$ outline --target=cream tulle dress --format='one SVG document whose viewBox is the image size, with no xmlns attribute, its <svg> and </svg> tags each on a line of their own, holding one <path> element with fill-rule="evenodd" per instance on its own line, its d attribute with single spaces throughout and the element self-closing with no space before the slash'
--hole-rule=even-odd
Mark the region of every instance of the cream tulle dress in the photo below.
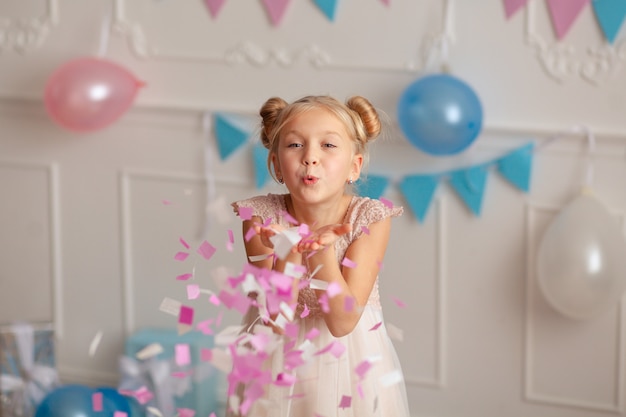
<svg viewBox="0 0 626 417">
<path fill-rule="evenodd" d="M 268 384 L 262 401 L 257 401 L 247 416 L 264 417 L 409 417 L 409 411 L 404 381 L 398 357 L 386 330 L 382 313 L 377 278 L 359 322 L 351 333 L 336 339 L 328 329 L 322 316 L 322 311 L 315 292 L 310 288 L 300 289 L 296 318 L 299 329 L 297 342 L 304 342 L 310 331 L 317 328 L 319 335 L 312 341 L 316 349 L 322 349 L 337 340 L 345 347 L 345 351 L 337 358 L 331 354 L 315 355 L 308 359 L 305 364 L 295 369 L 297 381 L 294 385 L 286 387 Z M 387 218 L 402 215 L 402 207 L 389 208 L 378 200 L 353 196 L 344 221 L 353 225 L 352 232 L 339 239 L 335 245 L 338 263 L 342 260 L 349 245 L 363 233 L 363 227 Z M 282 214 L 286 212 L 285 195 L 270 194 L 232 203 L 236 211 L 243 206 L 252 209 L 253 215 L 287 227 L 292 226 Z M 274 375 L 284 371 L 283 349 L 276 349 L 269 362 Z M 309 311 L 308 317 L 300 318 L 300 314 L 304 309 L 305 303 Z"/>
</svg>

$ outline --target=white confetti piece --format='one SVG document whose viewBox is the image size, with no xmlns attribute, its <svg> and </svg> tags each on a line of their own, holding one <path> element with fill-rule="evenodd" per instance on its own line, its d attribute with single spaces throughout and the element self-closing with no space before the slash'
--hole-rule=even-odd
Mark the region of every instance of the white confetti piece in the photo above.
<svg viewBox="0 0 626 417">
<path fill-rule="evenodd" d="M 163 352 L 163 347 L 158 343 L 153 343 L 148 345 L 136 353 L 136 358 L 140 360 L 144 360 L 158 355 Z"/>
<path fill-rule="evenodd" d="M 250 262 L 257 262 L 262 261 L 269 258 L 273 256 L 273 253 L 270 253 L 266 254 L 249 256 L 248 258 Z"/>
<path fill-rule="evenodd" d="M 97 349 L 101 341 L 103 335 L 103 331 L 98 331 L 96 335 L 94 337 L 90 344 L 89 351 L 89 356 L 92 357 L 94 356 Z"/>
<path fill-rule="evenodd" d="M 387 332 L 390 338 L 395 340 L 402 341 L 404 340 L 403 334 L 403 330 L 389 323 L 386 323 L 386 326 Z"/>
<path fill-rule="evenodd" d="M 316 290 L 327 290 L 328 286 L 328 282 L 317 279 L 311 279 L 310 282 L 310 288 Z"/>
<path fill-rule="evenodd" d="M 162 413 L 157 408 L 150 406 L 148 406 L 147 409 L 148 412 L 158 417 L 164 417 Z"/>
<path fill-rule="evenodd" d="M 295 245 L 301 241 L 301 237 L 296 229 L 286 229 L 277 234 L 270 237 L 270 240 L 274 246 L 275 252 L 279 259 L 285 259 Z"/>
<path fill-rule="evenodd" d="M 391 372 L 380 377 L 380 381 L 383 386 L 388 387 L 395 384 L 399 383 L 403 381 L 402 373 L 398 370 L 396 370 Z"/>
<path fill-rule="evenodd" d="M 160 305 L 159 310 L 165 313 L 178 317 L 182 304 L 182 303 L 176 300 L 166 297 L 165 297 Z"/>
</svg>

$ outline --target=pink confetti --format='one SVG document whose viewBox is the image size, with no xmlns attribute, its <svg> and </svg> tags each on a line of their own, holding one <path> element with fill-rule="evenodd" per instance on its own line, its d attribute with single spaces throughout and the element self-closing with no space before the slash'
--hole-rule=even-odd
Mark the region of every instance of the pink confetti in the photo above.
<svg viewBox="0 0 626 417">
<path fill-rule="evenodd" d="M 196 327 L 199 330 L 204 334 L 208 335 L 212 335 L 213 331 L 211 327 L 210 327 L 213 321 L 212 319 L 208 319 L 198 323 Z"/>
<path fill-rule="evenodd" d="M 213 353 L 212 349 L 204 348 L 202 348 L 200 353 L 200 357 L 201 361 L 208 362 L 210 362 L 211 361 L 213 357 Z"/>
<path fill-rule="evenodd" d="M 336 282 L 331 282 L 328 286 L 326 290 L 327 295 L 328 293 L 329 298 L 332 298 L 340 294 L 341 294 L 342 290 L 341 286 Z"/>
<path fill-rule="evenodd" d="M 392 297 L 393 300 L 398 307 L 402 308 L 406 307 L 406 305 L 403 301 L 396 297 Z"/>
<path fill-rule="evenodd" d="M 320 305 L 324 313 L 328 313 L 330 312 L 330 308 L 328 302 L 328 295 L 325 293 L 318 298 L 318 302 Z"/>
<path fill-rule="evenodd" d="M 370 231 L 368 227 L 364 226 L 362 226 L 361 229 L 364 234 L 369 235 L 370 233 Z"/>
<path fill-rule="evenodd" d="M 257 234 L 254 228 L 253 229 L 252 227 L 248 229 L 244 237 L 246 242 L 248 242 Z"/>
<path fill-rule="evenodd" d="M 167 200 L 162 200 L 162 204 L 165 205 L 171 205 L 172 203 L 171 201 Z"/>
<path fill-rule="evenodd" d="M 389 200 L 381 197 L 379 200 L 386 206 L 389 208 L 393 208 L 394 207 L 392 202 Z"/>
<path fill-rule="evenodd" d="M 128 415 L 127 413 L 122 411 L 116 411 L 118 410 L 114 411 L 113 417 L 128 417 Z"/>
<path fill-rule="evenodd" d="M 343 395 L 339 404 L 339 408 L 341 408 L 343 409 L 351 407 L 351 396 L 347 396 Z"/>
<path fill-rule="evenodd" d="M 175 346 L 176 364 L 180 366 L 184 366 L 190 364 L 191 362 L 190 349 L 188 344 L 176 344 Z"/>
<path fill-rule="evenodd" d="M 307 333 L 305 337 L 307 340 L 311 340 L 315 338 L 320 334 L 320 330 L 317 328 L 313 328 Z"/>
<path fill-rule="evenodd" d="M 243 220 L 251 220 L 251 219 L 253 215 L 253 209 L 248 207 L 239 207 L 238 211 L 239 217 Z"/>
<path fill-rule="evenodd" d="M 188 253 L 184 252 L 177 252 L 174 258 L 175 260 L 180 261 L 184 261 L 189 255 Z"/>
<path fill-rule="evenodd" d="M 212 257 L 216 250 L 216 248 L 214 247 L 205 240 L 202 243 L 198 249 L 197 252 L 207 260 L 208 260 Z"/>
<path fill-rule="evenodd" d="M 230 243 L 234 243 L 234 234 L 232 230 L 230 228 L 228 231 L 229 241 Z"/>
<path fill-rule="evenodd" d="M 330 343 L 324 348 L 315 353 L 315 355 L 320 355 L 328 352 L 330 353 L 337 358 L 338 358 L 344 353 L 346 349 L 344 345 L 340 342 L 335 340 L 336 341 L 334 341 Z"/>
<path fill-rule="evenodd" d="M 185 273 L 185 274 L 178 275 L 176 278 L 176 280 L 183 281 L 185 281 L 193 277 L 193 274 L 189 273 Z"/>
<path fill-rule="evenodd" d="M 194 309 L 191 307 L 182 305 L 180 308 L 179 317 L 178 322 L 181 324 L 192 325 L 193 323 L 194 313 Z"/>
<path fill-rule="evenodd" d="M 290 337 L 293 338 L 297 338 L 299 331 L 299 325 L 295 323 L 289 323 L 285 324 L 285 334 Z"/>
<path fill-rule="evenodd" d="M 302 312 L 300 316 L 301 318 L 305 318 L 306 317 L 310 314 L 310 310 L 306 304 L 305 304 Z"/>
<path fill-rule="evenodd" d="M 357 386 L 357 391 L 361 399 L 362 398 L 363 400 L 364 396 L 364 393 L 363 388 L 361 383 L 358 383 Z"/>
<path fill-rule="evenodd" d="M 279 373 L 277 376 L 276 380 L 275 385 L 280 386 L 289 386 L 293 385 L 296 381 L 296 376 L 288 373 Z"/>
<path fill-rule="evenodd" d="M 188 243 L 181 237 L 182 238 L 179 238 L 180 243 L 187 249 L 190 249 L 190 247 Z"/>
<path fill-rule="evenodd" d="M 98 412 L 99 412 L 103 410 L 103 395 L 101 392 L 97 392 L 92 394 L 92 405 L 93 411 Z"/>
<path fill-rule="evenodd" d="M 214 294 L 211 294 L 209 298 L 209 301 L 216 306 L 219 306 L 221 303 L 220 299 Z"/>
<path fill-rule="evenodd" d="M 198 298 L 199 297 L 200 291 L 199 285 L 195 284 L 189 284 L 191 285 L 187 285 L 187 296 L 189 300 L 193 300 Z"/>
<path fill-rule="evenodd" d="M 378 329 L 382 324 L 382 320 L 381 322 L 379 322 L 373 326 L 373 327 L 369 329 L 369 331 L 373 331 Z"/>
<path fill-rule="evenodd" d="M 354 297 L 346 297 L 344 300 L 344 311 L 349 312 L 353 311 L 356 301 Z"/>
<path fill-rule="evenodd" d="M 355 369 L 355 373 L 358 375 L 361 380 L 364 379 L 366 373 L 371 369 L 372 365 L 371 361 L 365 360 L 361 362 L 360 362 Z"/>
<path fill-rule="evenodd" d="M 354 268 L 358 265 L 355 262 L 346 257 L 345 256 L 341 263 L 341 265 L 342 265 L 349 268 Z"/>
<path fill-rule="evenodd" d="M 195 410 L 186 408 L 177 408 L 179 417 L 194 417 L 196 413 Z"/>
<path fill-rule="evenodd" d="M 294 225 L 298 225 L 299 223 L 297 220 L 286 211 L 281 211 L 280 214 L 290 223 Z"/>
</svg>

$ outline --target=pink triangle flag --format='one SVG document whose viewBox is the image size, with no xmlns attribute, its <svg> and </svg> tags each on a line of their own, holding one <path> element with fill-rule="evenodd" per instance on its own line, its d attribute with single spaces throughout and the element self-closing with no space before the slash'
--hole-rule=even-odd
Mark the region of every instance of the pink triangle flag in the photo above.
<svg viewBox="0 0 626 417">
<path fill-rule="evenodd" d="M 273 26 L 279 26 L 281 22 L 287 7 L 291 0 L 263 0 L 263 3 Z"/>
<path fill-rule="evenodd" d="M 213 18 L 217 18 L 218 15 L 220 11 L 226 0 L 205 0 L 206 5 L 209 10 L 210 13 Z"/>
<path fill-rule="evenodd" d="M 556 33 L 557 39 L 561 40 L 567 33 L 582 10 L 591 0 L 548 0 L 548 5 L 554 29 Z"/>
<path fill-rule="evenodd" d="M 508 19 L 512 17 L 515 13 L 527 4 L 528 0 L 504 0 L 504 5 L 506 18 Z"/>
</svg>

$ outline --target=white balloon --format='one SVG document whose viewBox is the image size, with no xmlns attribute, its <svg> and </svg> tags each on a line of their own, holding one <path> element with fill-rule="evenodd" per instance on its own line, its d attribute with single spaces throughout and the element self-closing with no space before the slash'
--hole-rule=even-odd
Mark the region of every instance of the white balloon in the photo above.
<svg viewBox="0 0 626 417">
<path fill-rule="evenodd" d="M 545 298 L 552 307 L 565 316 L 576 319 L 585 319 L 593 317 L 605 310 L 615 306 L 620 300 L 626 288 L 626 241 L 617 220 L 602 203 L 590 194 L 582 194 L 564 208 L 549 225 L 540 243 L 537 259 L 537 275 L 539 286 Z"/>
</svg>

